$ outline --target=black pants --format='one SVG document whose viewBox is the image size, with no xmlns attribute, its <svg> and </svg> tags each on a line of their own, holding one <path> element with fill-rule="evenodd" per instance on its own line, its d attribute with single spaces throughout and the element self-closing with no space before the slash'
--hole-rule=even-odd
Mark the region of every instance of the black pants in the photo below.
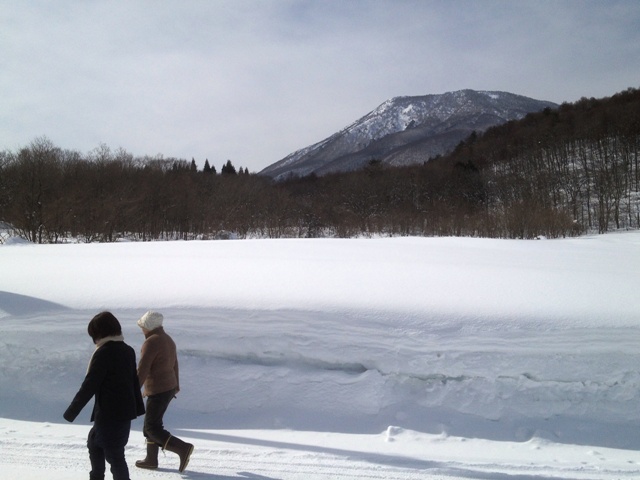
<svg viewBox="0 0 640 480">
<path fill-rule="evenodd" d="M 164 448 L 168 440 L 171 435 L 168 431 L 164 429 L 163 421 L 163 417 L 167 409 L 169 404 L 174 397 L 176 392 L 173 388 L 172 390 L 158 394 L 152 395 L 147 397 L 146 406 L 146 411 L 144 419 L 143 433 L 147 440 L 155 443 Z"/>
<path fill-rule="evenodd" d="M 131 425 L 131 421 L 116 421 L 100 422 L 96 421 L 89 433 L 87 443 L 91 465 L 90 480 L 103 480 L 105 476 L 106 465 L 105 461 L 109 463 L 111 468 L 111 472 L 114 480 L 129 480 L 129 472 L 125 457 L 125 447 L 128 441 Z"/>
</svg>

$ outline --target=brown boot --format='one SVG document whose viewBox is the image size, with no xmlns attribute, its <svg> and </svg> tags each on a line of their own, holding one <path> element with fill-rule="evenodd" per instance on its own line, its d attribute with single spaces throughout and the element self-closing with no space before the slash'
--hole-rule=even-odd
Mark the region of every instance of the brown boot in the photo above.
<svg viewBox="0 0 640 480">
<path fill-rule="evenodd" d="M 186 468 L 189 462 L 192 453 L 194 449 L 193 445 L 185 442 L 176 437 L 172 436 L 167 440 L 167 442 L 163 448 L 179 455 L 180 461 L 179 472 L 183 472 Z"/>
<path fill-rule="evenodd" d="M 156 469 L 158 466 L 158 459 L 159 445 L 151 441 L 147 440 L 147 454 L 145 459 L 136 461 L 135 464 L 136 467 L 146 469 Z"/>
</svg>

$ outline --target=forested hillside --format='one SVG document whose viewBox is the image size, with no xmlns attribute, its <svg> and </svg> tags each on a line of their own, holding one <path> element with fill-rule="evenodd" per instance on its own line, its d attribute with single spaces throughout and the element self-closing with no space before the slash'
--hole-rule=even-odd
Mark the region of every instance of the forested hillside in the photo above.
<svg viewBox="0 0 640 480">
<path fill-rule="evenodd" d="M 358 172 L 299 178 L 277 183 L 226 163 L 219 174 L 209 167 L 199 172 L 194 163 L 179 159 L 137 158 L 125 151 L 102 146 L 87 155 L 57 147 L 42 137 L 16 152 L 0 151 L 0 219 L 13 227 L 16 233 L 35 243 L 58 242 L 72 237 L 86 242 L 97 241 L 216 238 L 225 237 L 298 237 L 380 235 L 452 235 L 518 238 L 553 237 L 640 227 L 640 89 L 629 89 L 607 99 L 587 99 L 540 112 L 469 137 L 449 156 L 425 160 L 422 165 L 407 167 L 387 167 L 374 160 Z"/>
<path fill-rule="evenodd" d="M 482 200 L 471 203 L 501 220 L 504 229 L 497 234 L 525 238 L 544 232 L 560 234 L 569 221 L 576 232 L 595 231 L 602 233 L 614 229 L 640 229 L 640 89 L 630 89 L 607 99 L 583 99 L 573 104 L 563 104 L 557 109 L 530 114 L 525 119 L 492 128 L 479 138 L 471 137 L 451 155 L 437 162 L 439 167 L 451 172 L 450 180 L 462 176 L 465 196 Z"/>
</svg>

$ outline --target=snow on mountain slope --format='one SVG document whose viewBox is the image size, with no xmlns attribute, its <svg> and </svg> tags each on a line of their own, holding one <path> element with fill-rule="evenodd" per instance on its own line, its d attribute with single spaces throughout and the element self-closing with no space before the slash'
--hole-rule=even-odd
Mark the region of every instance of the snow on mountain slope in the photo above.
<svg viewBox="0 0 640 480">
<path fill-rule="evenodd" d="M 283 178 L 293 174 L 302 176 L 315 172 L 342 171 L 357 168 L 373 158 L 382 160 L 393 151 L 396 155 L 395 164 L 403 163 L 397 160 L 398 149 L 430 139 L 434 139 L 429 151 L 434 154 L 444 153 L 475 130 L 482 131 L 490 126 L 523 117 L 527 113 L 557 105 L 505 92 L 481 92 L 470 90 L 462 90 L 438 95 L 431 95 L 412 97 L 397 97 L 385 102 L 371 112 L 339 132 L 322 141 L 293 153 L 282 160 L 266 168 L 260 173 L 276 178 Z M 387 138 L 410 131 L 414 131 L 412 135 L 401 135 L 396 138 Z M 422 161 L 428 160 L 429 156 L 423 157 Z M 366 149 L 367 153 L 359 156 Z"/>
</svg>

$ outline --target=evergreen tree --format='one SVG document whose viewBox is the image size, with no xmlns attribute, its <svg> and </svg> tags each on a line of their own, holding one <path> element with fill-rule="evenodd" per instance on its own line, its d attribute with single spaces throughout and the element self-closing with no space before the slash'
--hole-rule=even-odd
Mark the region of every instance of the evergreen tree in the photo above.
<svg viewBox="0 0 640 480">
<path fill-rule="evenodd" d="M 226 164 L 222 167 L 221 172 L 223 174 L 229 174 L 236 175 L 237 173 L 236 169 L 233 165 L 231 161 L 232 160 L 227 160 Z"/>
</svg>

